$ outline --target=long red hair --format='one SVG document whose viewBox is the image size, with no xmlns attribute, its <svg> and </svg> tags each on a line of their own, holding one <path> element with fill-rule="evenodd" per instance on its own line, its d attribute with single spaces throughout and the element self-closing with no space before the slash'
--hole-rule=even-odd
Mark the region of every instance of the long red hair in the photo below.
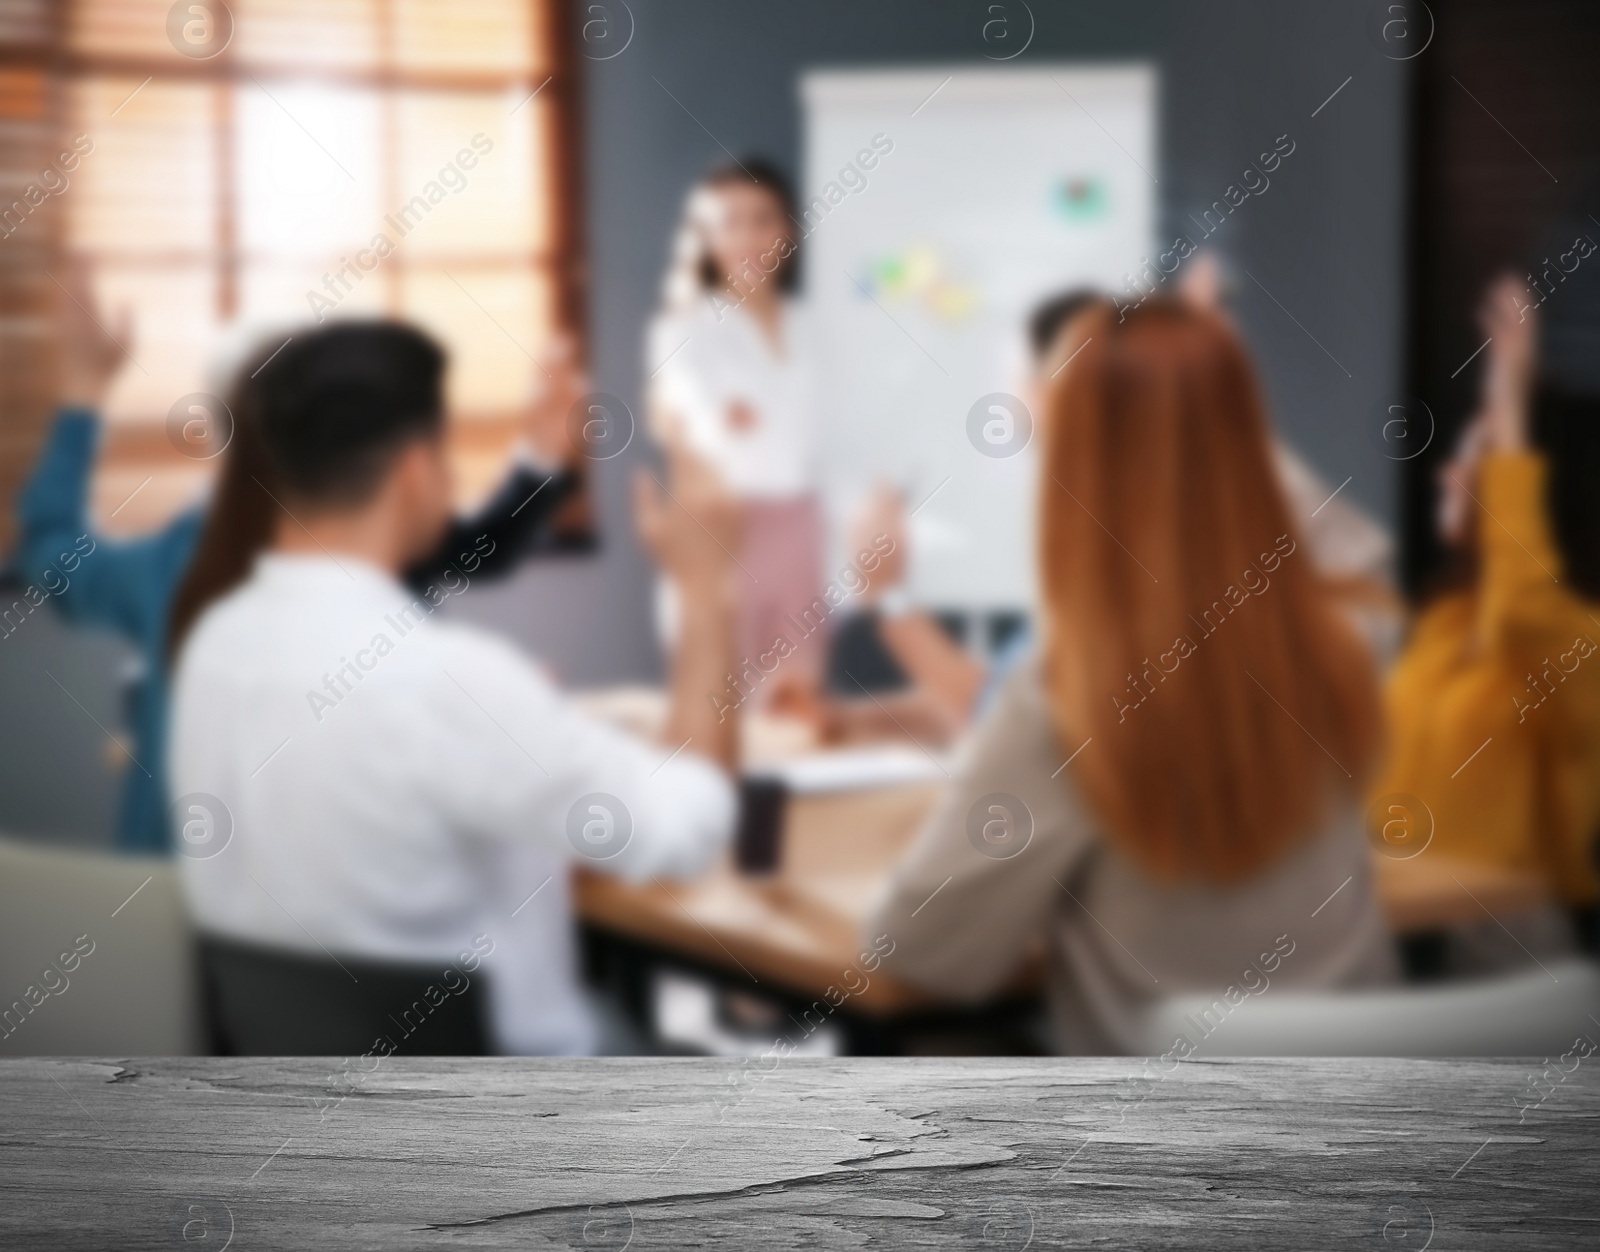
<svg viewBox="0 0 1600 1252">
<path fill-rule="evenodd" d="M 1166 880 L 1237 881 L 1256 873 L 1313 827 L 1342 788 L 1354 795 L 1371 758 L 1379 726 L 1375 673 L 1368 652 L 1331 603 L 1330 592 L 1299 540 L 1274 472 L 1261 399 L 1243 348 L 1221 317 L 1174 300 L 1152 299 L 1123 317 L 1101 302 L 1074 318 L 1057 339 L 1041 420 L 1040 546 L 1045 680 L 1064 754 L 1074 753 L 1073 775 L 1115 844 L 1153 875 Z"/>
</svg>

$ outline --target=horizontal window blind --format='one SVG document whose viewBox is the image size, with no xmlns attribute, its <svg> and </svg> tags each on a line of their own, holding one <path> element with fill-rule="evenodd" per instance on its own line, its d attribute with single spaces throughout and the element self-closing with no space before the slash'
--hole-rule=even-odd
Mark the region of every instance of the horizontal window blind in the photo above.
<svg viewBox="0 0 1600 1252">
<path fill-rule="evenodd" d="M 61 184 L 0 247 L 4 280 L 32 298 L 7 301 L 32 330 L 8 318 L 0 353 L 32 360 L 5 400 L 10 482 L 21 450 L 35 444 L 50 388 L 49 319 L 61 296 L 52 268 L 84 260 L 108 326 L 126 309 L 134 321 L 128 361 L 107 399 L 110 465 L 96 488 L 100 504 L 160 470 L 116 521 L 127 529 L 169 513 L 212 467 L 167 463 L 159 428 L 178 397 L 223 386 L 214 368 L 245 341 L 344 315 L 388 315 L 409 318 L 438 336 L 451 352 L 450 405 L 458 424 L 478 427 L 464 439 L 468 490 L 482 486 L 531 383 L 535 357 L 554 325 L 574 323 L 577 275 L 566 151 L 571 97 L 550 0 L 205 0 L 176 8 L 167 0 L 70 0 L 56 5 L 0 0 L 0 125 L 6 138 L 0 169 L 7 205 L 42 176 Z M 49 173 L 50 151 L 63 142 L 81 151 L 75 170 Z"/>
</svg>

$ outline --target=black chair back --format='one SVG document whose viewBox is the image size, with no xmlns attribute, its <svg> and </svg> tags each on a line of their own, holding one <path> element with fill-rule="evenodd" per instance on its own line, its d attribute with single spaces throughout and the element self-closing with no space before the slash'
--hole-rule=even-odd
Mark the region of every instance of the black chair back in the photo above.
<svg viewBox="0 0 1600 1252">
<path fill-rule="evenodd" d="M 336 959 L 205 935 L 199 941 L 202 1000 L 215 1055 L 485 1055 L 490 1053 L 486 993 L 482 969 L 469 974 L 447 961 L 413 965 L 346 957 Z"/>
</svg>

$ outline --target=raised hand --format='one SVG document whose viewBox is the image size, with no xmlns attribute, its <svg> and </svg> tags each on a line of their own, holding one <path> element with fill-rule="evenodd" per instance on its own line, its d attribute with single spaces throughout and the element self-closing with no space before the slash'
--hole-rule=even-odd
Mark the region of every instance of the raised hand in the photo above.
<svg viewBox="0 0 1600 1252">
<path fill-rule="evenodd" d="M 573 407 L 588 390 L 588 378 L 579 366 L 576 345 L 571 336 L 563 332 L 553 336 L 541 358 L 524 420 L 524 434 L 540 462 L 557 466 L 568 466 L 578 454 L 568 430 L 568 418 Z"/>
<path fill-rule="evenodd" d="M 1536 304 L 1530 301 L 1523 280 L 1507 274 L 1494 281 L 1488 289 L 1479 313 L 1480 326 L 1489 339 L 1483 384 L 1482 413 L 1488 446 L 1500 450 L 1514 450 L 1526 447 L 1529 401 L 1536 356 L 1537 328 Z"/>
<path fill-rule="evenodd" d="M 80 260 L 68 265 L 60 303 L 61 319 L 61 399 L 63 403 L 80 405 L 93 409 L 101 407 L 112 382 L 129 356 L 133 328 L 132 311 L 125 306 L 119 310 L 114 326 L 108 327 L 95 301 L 87 265 Z"/>
</svg>

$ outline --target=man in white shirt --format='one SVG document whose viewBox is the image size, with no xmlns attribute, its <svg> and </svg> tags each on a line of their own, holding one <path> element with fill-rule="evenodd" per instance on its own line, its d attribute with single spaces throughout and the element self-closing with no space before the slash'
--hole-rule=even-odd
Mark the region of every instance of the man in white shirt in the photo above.
<svg viewBox="0 0 1600 1252">
<path fill-rule="evenodd" d="M 450 490 L 443 435 L 443 355 L 422 333 L 392 323 L 346 323 L 295 339 L 260 372 L 251 395 L 255 436 L 229 453 L 259 458 L 260 474 L 224 473 L 221 491 L 269 490 L 277 512 L 271 540 L 242 583 L 209 603 L 181 645 L 174 687 L 171 768 L 185 897 L 202 933 L 307 954 L 451 965 L 463 951 L 485 951 L 492 1041 L 505 1053 L 591 1051 L 595 1039 L 574 976 L 566 873 L 574 860 L 633 877 L 695 872 L 726 842 L 734 822 L 735 717 L 718 718 L 707 698 L 733 664 L 728 552 L 737 542 L 738 511 L 707 470 L 683 453 L 674 456 L 671 503 L 641 485 L 637 500 L 643 537 L 686 594 L 664 746 L 642 741 L 584 716 L 515 648 L 484 630 L 442 618 L 397 580 L 401 569 L 435 543 L 449 516 Z M 214 509 L 220 527 L 238 510 Z"/>
</svg>

